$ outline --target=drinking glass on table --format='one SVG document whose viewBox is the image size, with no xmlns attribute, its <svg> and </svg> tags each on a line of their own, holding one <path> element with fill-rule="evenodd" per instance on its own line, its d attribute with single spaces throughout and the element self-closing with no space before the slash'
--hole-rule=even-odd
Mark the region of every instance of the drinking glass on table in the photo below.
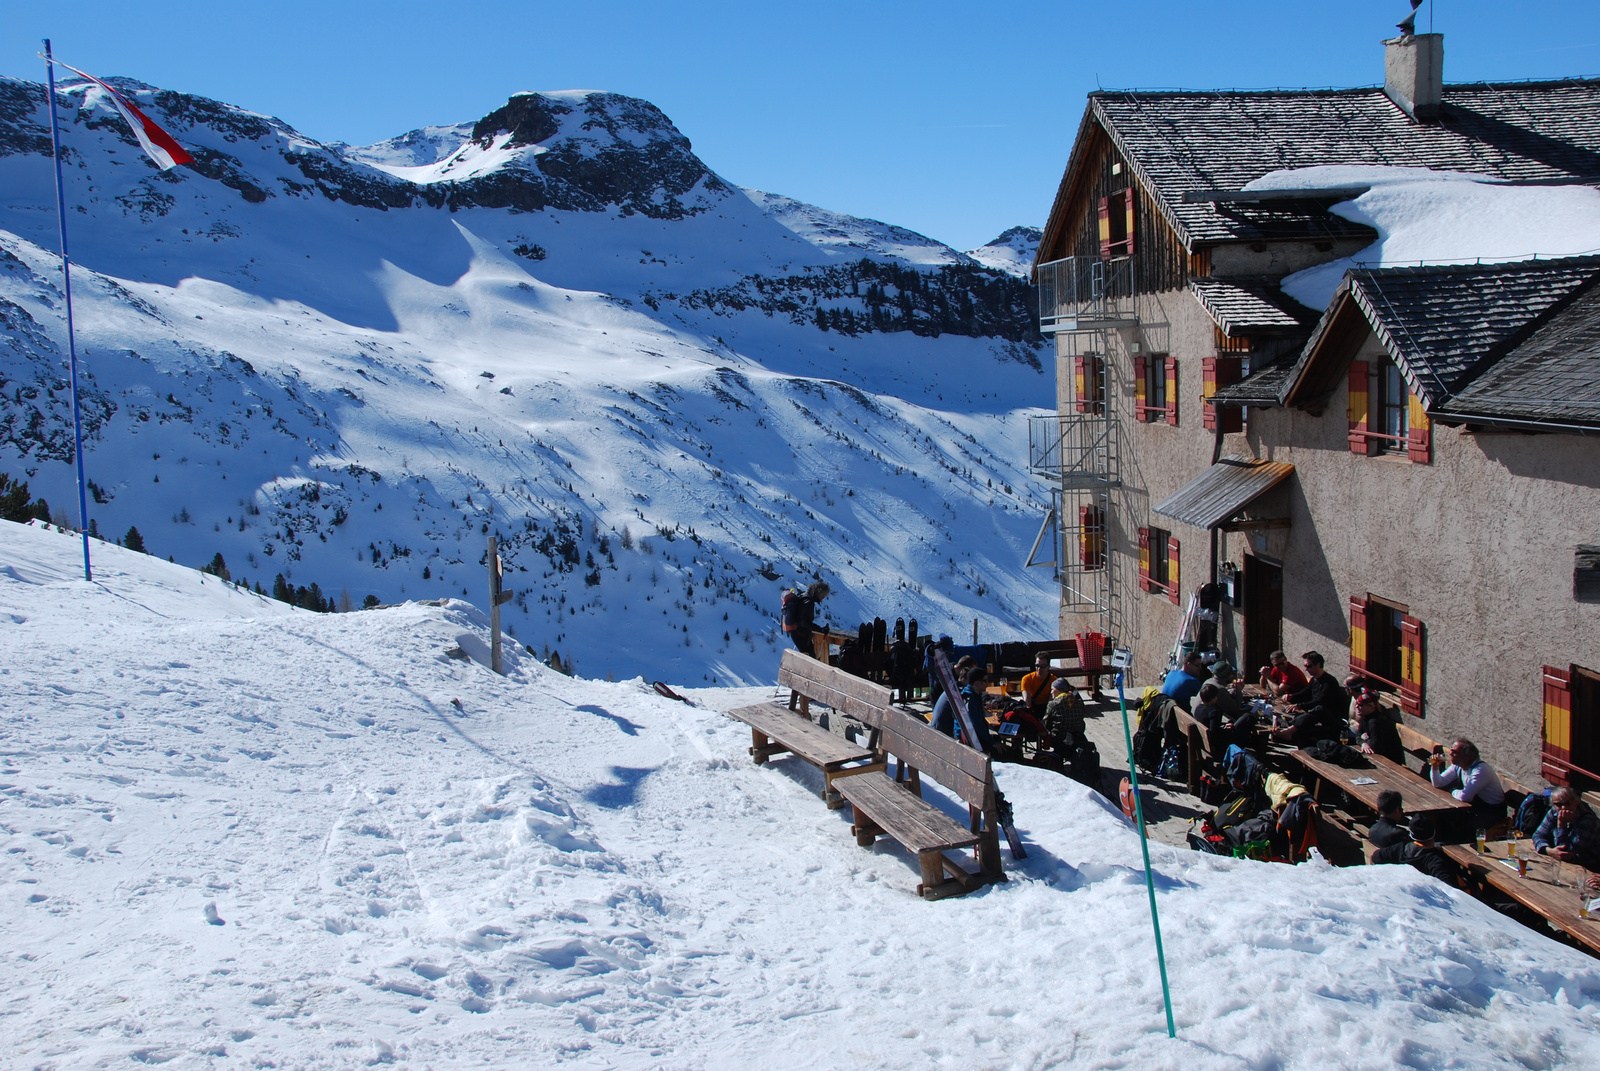
<svg viewBox="0 0 1600 1071">
<path fill-rule="evenodd" d="M 1478 828 L 1475 834 L 1475 848 L 1478 854 L 1484 854 L 1486 850 L 1487 830 L 1482 828 Z"/>
<path fill-rule="evenodd" d="M 1590 901 L 1595 892 L 1592 887 L 1595 883 L 1595 879 L 1585 868 L 1579 868 L 1579 877 L 1575 884 L 1577 888 L 1579 901 L 1578 914 L 1581 919 L 1588 919 L 1590 915 Z"/>
</svg>

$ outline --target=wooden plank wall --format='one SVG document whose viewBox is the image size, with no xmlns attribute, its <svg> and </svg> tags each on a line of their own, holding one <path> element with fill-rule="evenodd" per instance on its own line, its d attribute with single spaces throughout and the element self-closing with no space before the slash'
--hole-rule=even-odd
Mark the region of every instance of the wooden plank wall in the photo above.
<svg viewBox="0 0 1600 1071">
<path fill-rule="evenodd" d="M 1136 184 L 1131 169 L 1103 131 L 1097 130 L 1096 144 L 1087 167 L 1094 180 L 1089 185 L 1079 187 L 1079 202 L 1069 207 L 1073 221 L 1063 248 L 1051 251 L 1051 259 L 1067 256 L 1100 257 L 1098 210 L 1100 199 Z M 1135 219 L 1135 252 L 1138 292 L 1149 293 L 1181 289 L 1186 286 L 1189 272 L 1189 257 L 1175 233 L 1144 190 L 1140 187 Z M 1113 174 L 1113 165 L 1122 165 L 1120 174 Z"/>
</svg>

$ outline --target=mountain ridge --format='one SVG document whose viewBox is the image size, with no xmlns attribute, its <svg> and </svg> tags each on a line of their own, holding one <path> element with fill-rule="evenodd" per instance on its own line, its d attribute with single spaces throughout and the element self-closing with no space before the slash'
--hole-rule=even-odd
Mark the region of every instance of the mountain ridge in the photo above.
<svg viewBox="0 0 1600 1071">
<path fill-rule="evenodd" d="M 775 210 L 716 176 L 655 106 L 613 94 L 520 95 L 474 123 L 413 131 L 365 149 L 314 142 L 275 117 L 122 81 L 197 156 L 196 174 L 155 172 L 95 89 L 62 94 L 90 475 L 99 489 L 91 514 L 105 534 L 136 523 L 152 550 L 198 565 L 221 552 L 234 572 L 270 588 L 274 577 L 389 600 L 475 593 L 484 537 L 498 530 L 519 592 L 507 619 L 530 642 L 578 649 L 579 671 L 749 681 L 770 675 L 777 583 L 827 576 L 837 589 L 832 620 L 919 614 L 926 630 L 978 617 L 994 628 L 1053 634 L 1053 588 L 1019 566 L 1043 511 L 1026 476 L 1025 414 L 1053 393 L 1025 282 L 917 234 L 783 199 Z M 59 286 L 52 282 L 53 214 L 40 87 L 0 80 L 0 465 L 58 503 L 72 499 Z M 465 177 L 414 183 L 384 168 L 440 168 L 455 159 Z M 780 280 L 783 301 L 746 301 Z M 632 632 L 625 651 L 608 642 L 622 620 Z"/>
</svg>

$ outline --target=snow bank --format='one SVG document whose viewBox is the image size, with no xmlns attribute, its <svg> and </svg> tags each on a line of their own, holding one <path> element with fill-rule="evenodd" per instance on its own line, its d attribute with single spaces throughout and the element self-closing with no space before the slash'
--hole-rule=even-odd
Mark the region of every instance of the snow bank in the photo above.
<svg viewBox="0 0 1600 1071">
<path fill-rule="evenodd" d="M 82 581 L 74 537 L 0 522 L 0 889 L 0 1040 L 11 1066 L 251 1066 L 754 1067 L 1446 1068 L 1594 1067 L 1600 1060 L 1600 967 L 1408 868 L 1278 867 L 1157 847 L 1154 860 L 1180 1040 L 1165 1037 L 1136 835 L 1102 798 L 1047 772 L 1003 766 L 999 774 L 1031 853 L 1004 885 L 935 905 L 915 899 L 916 866 L 894 845 L 857 849 L 844 813 L 820 805 L 816 772 L 785 759 L 757 768 L 746 759 L 747 731 L 712 708 L 765 695 L 759 688 L 697 694 L 697 707 L 659 699 L 643 683 L 570 680 L 521 660 L 504 679 L 444 653 L 464 631 L 482 638 L 483 618 L 460 602 L 324 616 L 287 609 L 154 559 L 98 544 L 96 583 Z"/>
<path fill-rule="evenodd" d="M 1340 165 L 1275 171 L 1246 185 L 1246 190 L 1307 189 L 1369 185 L 1368 193 L 1331 207 L 1332 214 L 1376 228 L 1380 239 L 1359 253 L 1287 276 L 1281 285 L 1285 293 L 1313 308 L 1325 308 L 1346 271 L 1352 267 L 1379 267 L 1427 262 L 1431 264 L 1510 261 L 1600 252 L 1600 190 L 1587 186 L 1512 186 L 1477 175 L 1415 168 Z"/>
</svg>

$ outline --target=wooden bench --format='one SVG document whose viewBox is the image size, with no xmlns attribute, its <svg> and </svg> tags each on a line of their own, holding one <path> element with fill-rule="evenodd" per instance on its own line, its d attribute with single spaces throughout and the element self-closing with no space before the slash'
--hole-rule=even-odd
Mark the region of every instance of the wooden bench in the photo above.
<svg viewBox="0 0 1600 1071">
<path fill-rule="evenodd" d="M 1175 703 L 1172 708 L 1178 729 L 1185 739 L 1187 755 L 1187 787 L 1190 795 L 1195 795 L 1203 758 L 1221 758 L 1214 754 L 1208 728 Z"/>
<path fill-rule="evenodd" d="M 880 775 L 853 776 L 837 783 L 838 790 L 854 809 L 852 831 L 861 847 L 870 847 L 880 833 L 889 835 L 918 857 L 922 880 L 916 892 L 928 901 L 963 894 L 990 883 L 1004 880 L 998 837 L 998 805 L 991 763 L 986 755 L 934 730 L 919 719 L 896 708 L 884 710 L 877 741 L 880 752 L 898 759 L 896 776 Z M 969 820 L 967 828 L 921 798 L 921 780 L 926 775 L 968 804 Z M 976 849 L 976 872 L 949 857 L 944 852 L 971 847 Z"/>
<path fill-rule="evenodd" d="M 728 715 L 749 725 L 753 736 L 749 752 L 756 764 L 766 763 L 772 756 L 789 753 L 819 768 L 824 776 L 823 799 L 831 810 L 845 805 L 835 786 L 837 779 L 884 768 L 871 740 L 857 744 L 812 720 L 810 703 L 817 702 L 863 723 L 875 734 L 889 705 L 889 689 L 833 668 L 791 649 L 783 652 L 778 684 L 791 690 L 788 705 L 772 701 L 730 710 Z"/>
</svg>

